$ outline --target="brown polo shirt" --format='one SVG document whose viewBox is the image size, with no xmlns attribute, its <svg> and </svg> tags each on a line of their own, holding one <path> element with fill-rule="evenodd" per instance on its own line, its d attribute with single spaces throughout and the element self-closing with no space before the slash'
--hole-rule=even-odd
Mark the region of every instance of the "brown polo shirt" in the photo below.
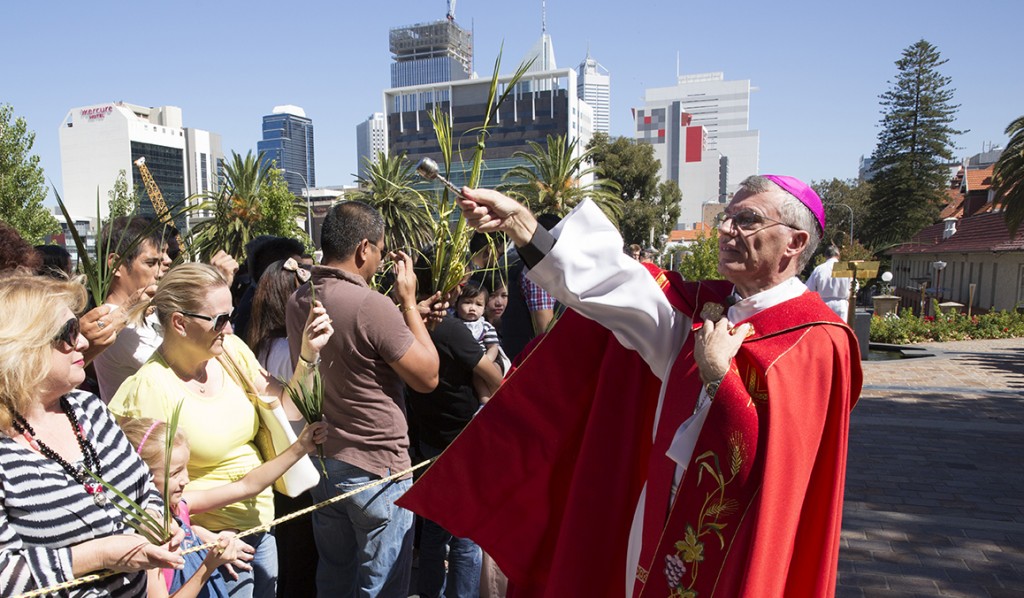
<svg viewBox="0 0 1024 598">
<path fill-rule="evenodd" d="M 391 300 L 369 287 L 361 277 L 338 269 L 318 266 L 313 268 L 312 278 L 290 297 L 285 311 L 289 344 L 293 360 L 299 357 L 302 330 L 308 314 L 310 299 L 309 284 L 315 285 L 317 299 L 323 303 L 332 320 L 334 334 L 321 352 L 320 369 L 324 385 L 324 413 L 330 431 L 324 447 L 326 455 L 383 477 L 410 466 L 408 428 L 405 411 L 404 382 L 389 365 L 403 357 L 415 340 L 399 311 Z"/>
</svg>

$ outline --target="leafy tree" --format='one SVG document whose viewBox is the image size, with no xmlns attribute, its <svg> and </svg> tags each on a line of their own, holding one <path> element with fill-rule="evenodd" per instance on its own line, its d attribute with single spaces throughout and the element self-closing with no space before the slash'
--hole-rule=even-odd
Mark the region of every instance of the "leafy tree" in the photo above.
<svg viewBox="0 0 1024 598">
<path fill-rule="evenodd" d="M 681 261 L 678 270 L 686 280 L 693 281 L 723 279 L 718 270 L 718 228 L 711 228 L 708 232 L 702 235 L 688 248 L 688 252 Z"/>
<path fill-rule="evenodd" d="M 287 183 L 281 170 L 271 167 L 264 178 L 260 189 L 257 194 L 260 205 L 260 217 L 253 225 L 253 236 L 266 235 L 294 238 L 303 242 L 308 248 L 312 247 L 306 233 L 297 223 L 297 217 L 305 217 L 305 210 L 296 203 L 296 196 L 289 191 Z"/>
<path fill-rule="evenodd" d="M 0 218 L 14 228 L 29 244 L 41 244 L 47 235 L 59 233 L 61 229 L 56 219 L 42 204 L 47 194 L 43 171 L 39 164 L 39 157 L 31 153 L 36 133 L 29 131 L 24 117 L 13 118 L 13 108 L 9 105 L 0 105 Z"/>
<path fill-rule="evenodd" d="M 953 159 L 953 136 L 964 133 L 951 127 L 959 106 L 952 104 L 954 89 L 950 88 L 951 79 L 937 71 L 945 63 L 935 46 L 922 39 L 904 50 L 902 57 L 896 63 L 898 74 L 890 89 L 880 96 L 882 109 L 881 130 L 873 158 L 876 171 L 868 205 L 869 216 L 864 228 L 867 242 L 875 246 L 906 241 L 914 234 L 937 219 L 944 200 L 944 192 L 949 176 L 946 164 Z"/>
<path fill-rule="evenodd" d="M 823 245 L 829 243 L 842 248 L 851 245 L 850 233 L 852 220 L 854 240 L 858 239 L 864 227 L 867 216 L 871 184 L 865 181 L 835 179 L 812 182 L 812 186 L 821 198 L 826 209 L 826 229 L 823 238 Z"/>
<path fill-rule="evenodd" d="M 362 201 L 372 206 L 379 211 L 385 223 L 385 246 L 390 249 L 421 250 L 432 241 L 433 218 L 425 198 L 412 186 L 419 180 L 413 170 L 413 166 L 404 154 L 389 156 L 383 152 L 378 152 L 376 162 L 365 158 L 365 176 L 358 176 L 359 190 L 352 194 L 350 198 Z"/>
<path fill-rule="evenodd" d="M 126 216 L 135 212 L 139 209 L 141 194 L 138 188 L 129 190 L 126 172 L 123 168 L 119 172 L 112 188 L 108 193 L 108 201 L 109 219 Z"/>
<path fill-rule="evenodd" d="M 1005 220 L 1011 235 L 1015 235 L 1024 220 L 1024 115 L 1010 123 L 1005 132 L 1010 137 L 1010 141 L 994 167 L 993 176 L 993 187 L 997 200 L 1005 211 Z"/>
<path fill-rule="evenodd" d="M 504 179 L 519 179 L 523 181 L 511 185 L 507 190 L 522 199 L 536 213 L 549 213 L 564 216 L 586 197 L 590 197 L 605 213 L 612 222 L 617 222 L 622 215 L 623 203 L 617 192 L 615 181 L 605 180 L 583 185 L 580 180 L 590 175 L 600 176 L 600 169 L 590 164 L 593 149 L 587 150 L 578 156 L 574 156 L 577 146 L 577 140 L 568 141 L 564 135 L 555 136 L 547 135 L 546 146 L 528 140 L 532 152 L 517 151 L 512 156 L 525 159 L 530 165 L 516 165 L 505 174 Z"/>
<path fill-rule="evenodd" d="M 649 245 L 653 242 L 660 244 L 660 238 L 672 230 L 679 217 L 681 192 L 674 181 L 659 183 L 658 176 L 660 162 L 654 158 L 653 147 L 624 137 L 611 140 L 606 134 L 597 133 L 587 147 L 594 165 L 599 168 L 603 178 L 614 182 L 618 188 L 619 195 L 623 202 L 623 215 L 619 222 L 619 227 L 626 243 Z"/>
</svg>

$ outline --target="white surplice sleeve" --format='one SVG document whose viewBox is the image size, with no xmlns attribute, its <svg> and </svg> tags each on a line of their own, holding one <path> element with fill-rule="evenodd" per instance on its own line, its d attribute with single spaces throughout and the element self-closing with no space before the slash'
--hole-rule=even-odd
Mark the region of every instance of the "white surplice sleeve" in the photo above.
<svg viewBox="0 0 1024 598">
<path fill-rule="evenodd" d="M 579 205 L 551 231 L 558 241 L 544 259 L 529 271 L 528 277 L 554 296 L 562 303 L 611 330 L 624 346 L 636 350 L 659 378 L 665 380 L 691 326 L 691 321 L 673 308 L 647 269 L 622 252 L 623 241 L 619 233 L 599 208 L 589 199 Z"/>
</svg>

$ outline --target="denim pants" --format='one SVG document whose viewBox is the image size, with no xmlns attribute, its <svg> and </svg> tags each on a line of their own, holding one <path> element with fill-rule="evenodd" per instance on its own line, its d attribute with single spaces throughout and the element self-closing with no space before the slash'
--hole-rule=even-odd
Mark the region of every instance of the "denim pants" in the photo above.
<svg viewBox="0 0 1024 598">
<path fill-rule="evenodd" d="M 342 598 L 355 597 L 407 598 L 411 575 L 413 513 L 392 504 L 412 485 L 412 479 L 408 479 L 373 487 L 313 513 L 314 538 L 320 555 L 317 570 L 317 595 Z M 312 491 L 314 500 L 318 503 L 381 478 L 341 460 L 325 459 L 328 475 Z"/>
<path fill-rule="evenodd" d="M 424 518 L 420 536 L 419 566 L 418 570 L 417 591 L 422 598 L 440 598 L 442 591 L 447 598 L 476 598 L 480 596 L 480 581 L 482 554 L 481 548 L 471 540 L 454 536 L 434 522 Z M 425 459 L 439 455 L 442 451 L 420 442 L 420 452 Z M 446 550 L 448 565 L 446 575 L 445 566 Z"/>
<path fill-rule="evenodd" d="M 249 563 L 252 567 L 252 571 L 243 571 L 236 568 L 237 580 L 232 580 L 231 575 L 224 573 L 229 596 L 233 598 L 275 598 L 278 572 L 278 558 L 275 538 L 272 533 L 262 533 L 241 538 L 256 549 L 254 560 Z"/>
</svg>

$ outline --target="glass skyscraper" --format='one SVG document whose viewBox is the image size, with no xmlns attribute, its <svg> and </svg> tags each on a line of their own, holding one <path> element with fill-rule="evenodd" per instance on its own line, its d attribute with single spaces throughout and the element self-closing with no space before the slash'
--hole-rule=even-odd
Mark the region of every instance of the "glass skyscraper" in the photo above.
<svg viewBox="0 0 1024 598">
<path fill-rule="evenodd" d="M 307 184 L 310 189 L 316 187 L 314 159 L 314 137 L 312 120 L 306 117 L 305 113 L 300 107 L 287 105 L 274 107 L 272 114 L 263 117 L 262 140 L 258 142 L 257 148 L 263 163 L 275 163 L 276 167 L 284 171 L 284 177 L 290 192 L 299 197 L 303 197 Z"/>
<path fill-rule="evenodd" d="M 578 97 L 589 103 L 594 110 L 593 131 L 610 134 L 610 73 L 591 56 L 588 49 L 587 56 L 578 68 L 577 91 Z"/>
</svg>

